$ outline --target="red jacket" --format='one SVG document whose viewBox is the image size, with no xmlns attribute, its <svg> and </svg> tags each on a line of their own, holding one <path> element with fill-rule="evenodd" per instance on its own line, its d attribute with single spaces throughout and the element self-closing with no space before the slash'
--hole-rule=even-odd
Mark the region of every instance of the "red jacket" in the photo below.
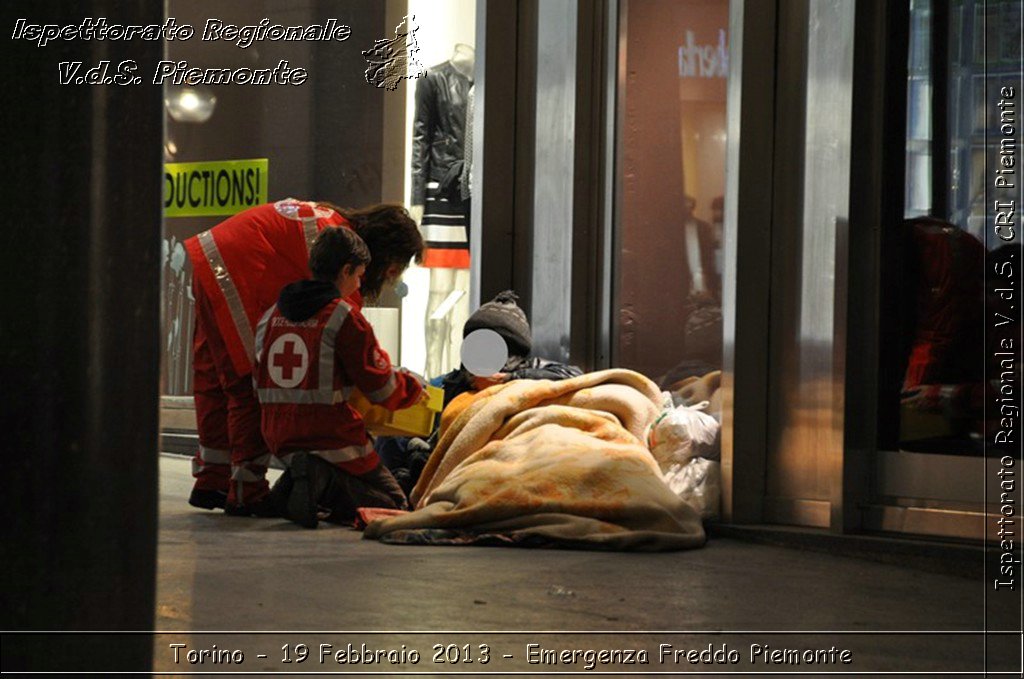
<svg viewBox="0 0 1024 679">
<path fill-rule="evenodd" d="M 951 224 L 927 217 L 907 221 L 912 243 L 912 267 L 916 272 L 915 326 L 904 384 L 904 390 L 924 384 L 953 384 L 983 381 L 984 282 L 985 248 L 977 238 Z"/>
<path fill-rule="evenodd" d="M 251 373 L 254 354 L 254 329 L 259 318 L 276 300 L 281 289 L 290 282 L 308 277 L 309 248 L 319 231 L 328 226 L 348 225 L 346 221 L 333 210 L 317 207 L 314 203 L 287 199 L 244 210 L 184 243 L 196 275 L 210 299 L 219 331 L 224 340 L 233 364 L 239 376 Z M 361 298 L 349 300 L 361 306 Z"/>
<path fill-rule="evenodd" d="M 356 308 L 337 297 L 337 290 L 327 282 L 303 281 L 284 288 L 279 303 L 268 310 L 258 324 L 256 335 L 257 362 L 254 376 L 261 407 L 263 435 L 272 453 L 278 456 L 301 450 L 312 451 L 356 475 L 376 468 L 379 460 L 371 445 L 361 416 L 346 402 L 353 387 L 358 387 L 370 401 L 392 410 L 410 407 L 420 398 L 422 389 L 415 377 L 393 368 L 387 354 L 377 343 L 371 326 Z M 307 298 L 306 310 L 300 313 L 288 312 L 291 320 L 282 313 L 290 292 L 317 287 L 333 290 L 333 298 L 316 311 L 311 311 Z"/>
</svg>

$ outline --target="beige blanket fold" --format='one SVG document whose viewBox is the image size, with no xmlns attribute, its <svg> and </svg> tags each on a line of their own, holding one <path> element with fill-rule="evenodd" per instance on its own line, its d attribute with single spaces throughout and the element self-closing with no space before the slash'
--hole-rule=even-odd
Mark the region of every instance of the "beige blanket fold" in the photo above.
<svg viewBox="0 0 1024 679">
<path fill-rule="evenodd" d="M 444 432 L 411 496 L 416 512 L 370 522 L 364 537 L 397 542 L 430 542 L 431 531 L 455 532 L 461 535 L 500 535 L 512 542 L 546 543 L 601 549 L 668 550 L 701 546 L 705 539 L 699 515 L 664 484 L 656 462 L 644 444 L 647 429 L 661 411 L 661 394 L 655 385 L 640 374 L 625 370 L 606 370 L 558 382 L 523 380 L 496 386 L 477 394 Z M 408 540 L 409 532 L 419 531 L 428 539 Z"/>
</svg>

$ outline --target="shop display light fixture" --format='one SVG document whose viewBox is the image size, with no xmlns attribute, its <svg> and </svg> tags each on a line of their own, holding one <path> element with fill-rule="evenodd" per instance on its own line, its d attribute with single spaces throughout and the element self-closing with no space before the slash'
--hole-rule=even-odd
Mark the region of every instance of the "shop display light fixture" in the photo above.
<svg viewBox="0 0 1024 679">
<path fill-rule="evenodd" d="M 216 97 L 210 90 L 200 87 L 182 87 L 170 86 L 165 89 L 165 106 L 172 119 L 177 122 L 202 123 L 210 118 L 216 105 Z"/>
</svg>

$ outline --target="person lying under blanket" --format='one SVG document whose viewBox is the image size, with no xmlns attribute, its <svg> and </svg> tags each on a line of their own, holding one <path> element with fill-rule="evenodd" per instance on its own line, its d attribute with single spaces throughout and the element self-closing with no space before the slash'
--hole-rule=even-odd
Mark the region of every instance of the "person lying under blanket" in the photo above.
<svg viewBox="0 0 1024 679">
<path fill-rule="evenodd" d="M 499 373 L 490 377 L 480 377 L 472 374 L 463 366 L 444 375 L 436 381 L 444 390 L 444 408 L 448 407 L 452 400 L 463 393 L 476 392 L 495 384 L 522 379 L 560 380 L 578 376 L 583 373 L 578 367 L 532 356 L 532 333 L 526 314 L 517 304 L 518 297 L 512 290 L 506 290 L 472 314 L 463 327 L 463 337 L 477 330 L 488 329 L 495 331 L 504 339 L 508 350 L 508 361 Z M 419 477 L 425 463 L 437 441 L 436 433 L 425 441 L 417 438 L 393 437 L 379 437 L 374 444 L 378 454 L 395 477 L 404 491 L 409 493 Z"/>
<path fill-rule="evenodd" d="M 706 540 L 699 513 L 670 489 L 645 442 L 647 431 L 663 411 L 664 399 L 656 384 L 637 372 L 618 369 L 589 373 L 561 381 L 521 380 L 504 382 L 478 392 L 466 391 L 453 400 L 443 414 L 439 440 L 409 498 L 416 511 L 375 519 L 370 511 L 364 537 L 399 544 L 498 544 L 616 550 L 661 551 L 700 547 Z"/>
</svg>

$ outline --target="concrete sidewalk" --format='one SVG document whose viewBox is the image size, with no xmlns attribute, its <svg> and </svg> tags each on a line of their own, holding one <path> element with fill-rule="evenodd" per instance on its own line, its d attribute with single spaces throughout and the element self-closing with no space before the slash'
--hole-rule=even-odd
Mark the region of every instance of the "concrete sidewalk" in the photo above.
<svg viewBox="0 0 1024 679">
<path fill-rule="evenodd" d="M 397 546 L 362 540 L 360 532 L 328 524 L 308 531 L 283 520 L 238 518 L 188 507 L 186 500 L 191 484 L 187 459 L 162 455 L 157 631 L 260 631 L 545 631 L 606 632 L 581 639 L 607 646 L 612 638 L 654 649 L 667 638 L 677 648 L 706 648 L 709 642 L 741 649 L 747 657 L 749 643 L 810 649 L 842 642 L 858 648 L 857 664 L 834 668 L 846 670 L 944 670 L 981 668 L 983 644 L 979 635 L 771 635 L 767 632 L 979 631 L 985 629 L 983 582 L 844 557 L 719 538 L 699 549 L 662 555 L 506 548 Z M 1019 597 L 990 597 L 988 628 L 1020 629 Z M 157 639 L 156 669 L 197 671 L 168 659 L 169 637 Z M 392 632 L 364 638 L 378 644 L 416 643 L 423 648 L 425 639 Z M 283 644 L 300 642 L 276 637 L 266 662 L 279 662 Z M 524 635 L 502 638 L 495 632 L 490 639 L 524 648 Z M 516 671 L 530 671 L 522 648 L 513 660 Z M 342 671 L 348 666 L 316 665 L 305 670 Z M 671 637 L 670 631 L 701 631 L 706 635 Z M 806 670 L 764 663 L 761 670 Z M 211 645 L 217 639 L 192 636 L 193 643 Z M 686 671 L 712 671 L 712 667 L 686 664 Z M 640 669 L 664 671 L 673 668 L 654 665 Z M 712 634 L 720 631 L 749 633 L 735 636 Z M 556 635 L 536 638 L 554 643 Z"/>
</svg>

